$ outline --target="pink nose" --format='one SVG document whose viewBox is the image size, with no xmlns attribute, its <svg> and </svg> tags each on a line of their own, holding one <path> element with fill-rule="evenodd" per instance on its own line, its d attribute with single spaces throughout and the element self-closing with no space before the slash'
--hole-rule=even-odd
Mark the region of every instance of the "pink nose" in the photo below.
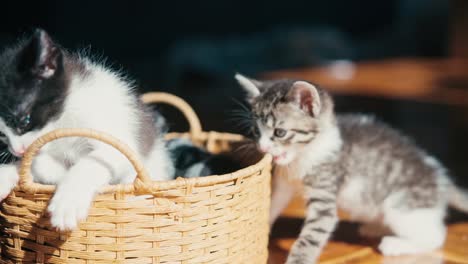
<svg viewBox="0 0 468 264">
<path fill-rule="evenodd" d="M 260 146 L 260 150 L 263 152 L 268 152 L 270 148 L 271 147 L 265 146 Z"/>
<path fill-rule="evenodd" d="M 22 157 L 26 150 L 26 149 L 24 146 L 18 149 L 12 151 L 14 152 L 12 154 L 18 157 Z"/>
</svg>

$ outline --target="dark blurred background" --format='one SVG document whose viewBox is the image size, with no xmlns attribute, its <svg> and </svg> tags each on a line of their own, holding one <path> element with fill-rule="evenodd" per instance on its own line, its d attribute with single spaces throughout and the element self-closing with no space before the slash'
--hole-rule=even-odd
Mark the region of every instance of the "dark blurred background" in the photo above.
<svg viewBox="0 0 468 264">
<path fill-rule="evenodd" d="M 241 101 L 244 95 L 233 79 L 234 72 L 241 72 L 251 76 L 272 78 L 291 77 L 312 80 L 336 93 L 338 111 L 355 111 L 372 113 L 415 138 L 418 143 L 444 161 L 459 181 L 466 182 L 468 171 L 466 164 L 467 138 L 467 107 L 468 68 L 465 63 L 468 29 L 463 13 L 468 11 L 466 1 L 421 0 L 353 1 L 330 0 L 326 1 L 301 0 L 277 1 L 119 1 L 11 1 L 2 3 L 2 14 L 0 18 L 0 45 L 6 45 L 36 27 L 43 27 L 65 47 L 71 49 L 84 48 L 99 56 L 106 56 L 115 68 L 122 68 L 138 81 L 141 91 L 159 90 L 171 92 L 187 100 L 201 117 L 205 129 L 243 133 L 230 118 L 233 109 L 239 108 L 235 101 Z M 175 111 L 163 108 L 175 130 L 186 130 L 186 124 Z"/>
</svg>

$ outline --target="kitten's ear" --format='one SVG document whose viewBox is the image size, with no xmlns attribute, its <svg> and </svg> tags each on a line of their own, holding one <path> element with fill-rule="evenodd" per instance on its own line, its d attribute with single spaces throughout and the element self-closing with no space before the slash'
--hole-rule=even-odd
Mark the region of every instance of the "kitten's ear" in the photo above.
<svg viewBox="0 0 468 264">
<path fill-rule="evenodd" d="M 62 54 L 60 49 L 53 41 L 47 33 L 47 32 L 41 29 L 37 29 L 34 33 L 21 52 L 18 68 L 19 72 L 31 74 L 36 78 L 47 79 L 52 77 L 62 65 Z"/>
<path fill-rule="evenodd" d="M 319 115 L 321 108 L 321 100 L 318 92 L 316 87 L 308 82 L 302 81 L 298 81 L 293 84 L 291 89 L 288 94 L 288 98 L 293 102 L 297 104 L 302 110 L 315 117 Z"/>
<path fill-rule="evenodd" d="M 247 93 L 250 99 L 254 98 L 260 95 L 260 88 L 259 88 L 262 84 L 261 82 L 247 77 L 241 74 L 237 73 L 236 72 L 235 77 L 235 78 Z"/>
</svg>

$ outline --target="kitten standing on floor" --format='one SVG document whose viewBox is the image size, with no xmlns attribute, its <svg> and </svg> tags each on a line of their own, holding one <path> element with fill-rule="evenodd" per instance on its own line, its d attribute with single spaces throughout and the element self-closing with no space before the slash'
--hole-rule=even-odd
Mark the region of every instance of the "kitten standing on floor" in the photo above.
<svg viewBox="0 0 468 264">
<path fill-rule="evenodd" d="M 29 145 L 40 136 L 55 129 L 62 128 L 90 128 L 113 135 L 133 149 L 144 163 L 152 178 L 156 180 L 166 180 L 172 177 L 174 170 L 163 141 L 161 132 L 156 127 L 151 113 L 142 104 L 134 91 L 134 85 L 119 74 L 81 54 L 70 53 L 54 43 L 44 30 L 36 30 L 32 37 L 21 41 L 15 46 L 4 51 L 0 56 L 0 140 L 7 144 L 10 153 L 17 157 L 21 157 Z M 131 183 L 135 177 L 135 172 L 129 161 L 115 149 L 103 143 L 88 138 L 67 138 L 54 141 L 44 146 L 33 162 L 32 169 L 33 181 L 47 184 L 57 184 L 57 189 L 48 207 L 52 225 L 61 230 L 74 229 L 79 221 L 86 218 L 91 202 L 101 187 L 108 184 Z M 0 201 L 4 199 L 16 185 L 18 180 L 18 163 L 13 162 L 0 166 Z"/>
<path fill-rule="evenodd" d="M 337 211 L 338 207 L 349 213 L 352 219 L 365 223 L 359 231 L 364 235 L 384 235 L 378 249 L 385 255 L 413 254 L 433 250 L 444 244 L 446 233 L 444 219 L 448 205 L 468 213 L 468 193 L 454 186 L 443 166 L 434 158 L 415 145 L 412 141 L 395 130 L 369 116 L 355 114 L 335 115 L 332 97 L 325 91 L 307 82 L 290 80 L 259 81 L 237 74 L 236 78 L 247 93 L 252 109 L 252 119 L 259 132 L 258 145 L 261 150 L 272 155 L 276 164 L 274 172 L 271 216 L 272 225 L 297 190 L 289 179 L 301 179 L 307 206 L 304 225 L 288 256 L 287 263 L 314 263 L 338 222 Z"/>
</svg>

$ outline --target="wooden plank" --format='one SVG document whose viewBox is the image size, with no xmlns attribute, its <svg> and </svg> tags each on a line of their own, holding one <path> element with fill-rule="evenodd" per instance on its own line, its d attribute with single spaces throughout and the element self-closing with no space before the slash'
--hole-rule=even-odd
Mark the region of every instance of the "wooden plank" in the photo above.
<svg viewBox="0 0 468 264">
<path fill-rule="evenodd" d="M 451 55 L 456 58 L 468 58 L 468 5 L 468 1 L 464 0 L 450 0 L 450 12 L 451 34 L 450 44 L 451 46 Z"/>
</svg>

